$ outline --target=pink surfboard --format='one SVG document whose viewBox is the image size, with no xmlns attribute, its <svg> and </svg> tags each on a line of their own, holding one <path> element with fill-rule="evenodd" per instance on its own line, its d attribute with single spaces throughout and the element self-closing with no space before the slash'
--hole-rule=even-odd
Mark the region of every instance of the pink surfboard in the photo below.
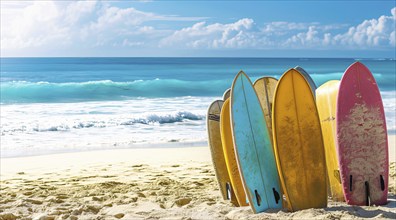
<svg viewBox="0 0 396 220">
<path fill-rule="evenodd" d="M 337 104 L 336 118 L 337 146 L 338 159 L 345 200 L 349 205 L 382 205 L 387 203 L 389 166 L 387 132 L 383 105 L 381 97 L 376 81 L 368 68 L 359 62 L 354 62 L 345 72 L 340 82 Z"/>
</svg>

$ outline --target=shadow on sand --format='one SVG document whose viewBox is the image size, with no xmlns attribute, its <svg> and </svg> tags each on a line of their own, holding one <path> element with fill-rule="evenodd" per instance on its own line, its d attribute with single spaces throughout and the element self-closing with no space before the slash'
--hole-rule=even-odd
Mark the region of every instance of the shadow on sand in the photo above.
<svg viewBox="0 0 396 220">
<path fill-rule="evenodd" d="M 375 206 L 367 207 L 367 206 L 363 208 L 359 206 L 349 206 L 344 203 L 340 203 L 340 205 L 335 205 L 337 206 L 325 208 L 326 211 L 343 211 L 347 212 L 351 215 L 362 218 L 372 218 L 376 217 L 385 218 L 396 219 L 396 195 L 389 195 L 388 198 L 388 203 L 381 207 L 386 207 L 390 209 L 389 211 L 379 210 Z"/>
</svg>

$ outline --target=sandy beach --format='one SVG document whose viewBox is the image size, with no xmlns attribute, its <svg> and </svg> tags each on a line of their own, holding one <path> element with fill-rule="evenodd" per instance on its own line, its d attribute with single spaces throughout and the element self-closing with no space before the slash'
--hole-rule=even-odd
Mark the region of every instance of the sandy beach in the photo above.
<svg viewBox="0 0 396 220">
<path fill-rule="evenodd" d="M 49 220 L 154 219 L 169 220 L 332 219 L 396 219 L 396 0 L 322 1 L 249 1 L 235 0 L 231 1 L 75 0 L 0 0 L 0 220 Z M 336 123 L 338 131 L 340 160 L 339 169 L 332 150 L 322 148 L 322 141 L 332 141 Z M 385 204 L 381 206 L 352 206 L 345 203 L 337 182 L 344 182 L 345 196 L 351 204 Z M 385 131 L 389 135 L 389 164 L 386 160 Z M 234 142 L 238 146 L 236 158 L 232 147 Z M 274 150 L 268 149 L 268 143 L 274 144 Z M 300 210 L 307 207 L 322 207 Z"/>
<path fill-rule="evenodd" d="M 208 147 L 162 148 L 115 150 L 59 154 L 32 157 L 6 158 L 1 158 L 1 174 L 0 219 L 287 219 L 338 219 L 369 218 L 396 219 L 395 154 L 395 144 L 396 136 L 392 135 L 389 139 L 390 165 L 390 182 L 388 204 L 380 207 L 359 207 L 329 201 L 328 208 L 322 209 L 309 209 L 291 213 L 283 210 L 278 210 L 254 215 L 249 207 L 235 207 L 227 201 L 222 201 L 218 188 Z"/>
</svg>

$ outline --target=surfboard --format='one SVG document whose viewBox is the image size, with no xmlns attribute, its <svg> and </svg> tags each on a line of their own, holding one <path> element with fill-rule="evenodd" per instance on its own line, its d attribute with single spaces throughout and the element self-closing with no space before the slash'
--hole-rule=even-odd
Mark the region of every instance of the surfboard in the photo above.
<svg viewBox="0 0 396 220">
<path fill-rule="evenodd" d="M 220 125 L 221 137 L 224 154 L 226 164 L 228 172 L 230 177 L 232 188 L 238 202 L 239 206 L 247 206 L 246 197 L 241 178 L 235 154 L 234 146 L 232 136 L 230 116 L 230 103 L 228 98 L 224 103 L 221 111 L 220 120 Z"/>
<path fill-rule="evenodd" d="M 336 108 L 337 98 L 339 86 L 339 80 L 332 80 L 325 83 L 316 89 L 316 102 L 320 120 L 322 131 L 325 150 L 327 171 L 329 183 L 330 193 L 333 201 L 344 201 L 344 197 L 339 170 L 338 164 L 338 160 L 336 152 L 336 120 L 335 122 L 336 114 Z"/>
<path fill-rule="evenodd" d="M 386 122 L 382 100 L 376 81 L 368 68 L 359 62 L 356 62 L 348 67 L 341 79 L 337 101 L 336 124 L 336 128 L 338 156 L 341 177 L 346 203 L 353 205 L 382 205 L 387 203 L 389 164 Z"/>
<path fill-rule="evenodd" d="M 224 101 L 230 97 L 231 88 L 230 90 L 230 88 L 226 90 L 223 95 L 223 99 L 222 97 L 223 101 Z"/>
<path fill-rule="evenodd" d="M 237 74 L 232 85 L 230 98 L 231 118 L 231 125 L 236 156 L 243 184 L 250 206 L 254 213 L 262 212 L 270 208 L 279 209 L 282 207 L 281 194 L 279 180 L 271 141 L 260 102 L 250 80 L 246 74 L 242 71 Z"/>
<path fill-rule="evenodd" d="M 270 77 L 263 77 L 256 80 L 253 85 L 259 99 L 261 106 L 263 110 L 267 126 L 267 128 L 269 132 L 271 140 L 272 140 L 272 112 L 273 98 L 276 86 L 278 81 L 276 78 Z"/>
<path fill-rule="evenodd" d="M 228 173 L 221 141 L 220 126 L 220 117 L 221 109 L 223 105 L 223 100 L 216 100 L 209 106 L 207 114 L 207 124 L 208 140 L 213 164 L 220 191 L 223 198 L 225 200 L 231 199 L 231 203 L 238 206 L 238 203 L 233 192 L 232 188 L 230 184 L 230 178 Z"/>
<path fill-rule="evenodd" d="M 317 88 L 317 87 L 312 78 L 302 67 L 298 66 L 294 67 L 294 69 L 298 71 L 301 75 L 302 74 L 309 84 L 313 93 L 314 97 L 316 96 L 315 92 Z"/>
<path fill-rule="evenodd" d="M 309 84 L 303 75 L 293 68 L 284 73 L 278 82 L 275 92 L 272 115 L 275 154 L 281 183 L 289 211 L 293 211 L 311 208 L 322 208 L 327 206 L 326 162 L 319 118 L 314 98 Z"/>
</svg>

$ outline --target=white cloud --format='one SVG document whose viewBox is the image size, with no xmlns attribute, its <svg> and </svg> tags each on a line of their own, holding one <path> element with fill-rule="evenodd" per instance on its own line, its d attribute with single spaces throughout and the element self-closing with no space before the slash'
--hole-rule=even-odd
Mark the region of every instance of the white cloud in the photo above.
<svg viewBox="0 0 396 220">
<path fill-rule="evenodd" d="M 110 2 L 84 1 L 72 1 L 68 2 L 52 1 L 26 1 L 17 2 L 1 1 L 1 48 L 2 52 L 16 50 L 34 50 L 39 48 L 44 49 L 78 49 L 83 45 L 88 48 L 90 47 L 122 45 L 122 44 L 132 46 L 136 44 L 129 42 L 141 42 L 148 39 L 164 37 L 164 34 L 169 34 L 168 30 L 158 30 L 143 24 L 149 21 L 198 21 L 204 19 L 203 17 L 185 17 L 170 15 L 161 15 L 149 12 L 143 12 L 131 7 L 127 8 L 120 8 L 112 6 Z"/>
<path fill-rule="evenodd" d="M 254 21 L 248 18 L 244 18 L 233 23 L 225 24 L 216 23 L 207 25 L 205 22 L 200 22 L 193 25 L 193 26 L 176 31 L 170 36 L 165 38 L 160 42 L 160 46 L 165 47 L 171 46 L 176 47 L 205 48 L 235 48 L 252 47 L 256 42 L 253 29 L 254 25 Z"/>
<path fill-rule="evenodd" d="M 95 12 L 96 7 L 97 5 L 97 1 L 90 0 L 92 1 L 79 1 L 70 3 L 67 7 L 65 13 L 65 21 L 72 24 L 79 22 L 81 22 L 81 20 Z"/>
<path fill-rule="evenodd" d="M 389 39 L 391 46 L 395 47 L 396 45 L 396 35 L 394 30 L 390 35 Z"/>
<path fill-rule="evenodd" d="M 1 51 L 11 52 L 15 50 L 23 52 L 29 51 L 33 54 L 45 50 L 54 50 L 67 51 L 78 56 L 81 50 L 99 49 L 116 50 L 123 47 L 128 48 L 150 49 L 154 51 L 161 48 L 166 50 L 191 48 L 207 50 L 214 49 L 353 49 L 388 49 L 396 46 L 395 32 L 396 8 L 391 9 L 391 15 L 383 15 L 375 19 L 364 20 L 359 24 L 352 26 L 345 24 L 321 24 L 317 22 L 309 22 L 303 23 L 279 21 L 258 24 L 251 18 L 242 18 L 233 22 L 225 23 L 210 23 L 206 17 L 186 17 L 171 15 L 164 15 L 138 10 L 132 7 L 124 8 L 115 7 L 111 2 L 91 1 L 72 1 L 68 2 L 48 1 L 1 1 Z M 168 22 L 173 22 L 179 25 L 190 24 L 176 30 L 172 29 Z"/>
<path fill-rule="evenodd" d="M 266 23 L 262 29 L 262 31 L 268 34 L 277 35 L 286 35 L 286 34 L 290 35 L 291 31 L 293 33 L 297 31 L 303 31 L 307 29 L 309 27 L 314 25 L 318 25 L 320 23 L 300 23 L 292 22 L 279 21 L 275 22 Z"/>
<path fill-rule="evenodd" d="M 395 46 L 395 31 L 396 7 L 391 10 L 392 16 L 383 15 L 377 19 L 365 20 L 360 24 L 348 28 L 345 24 L 332 24 L 322 25 L 316 22 L 307 23 L 285 22 L 271 22 L 266 24 L 260 28 L 251 18 L 243 18 L 233 23 L 223 24 L 219 23 L 211 24 L 204 22 L 200 22 L 188 27 L 176 31 L 171 35 L 161 40 L 160 45 L 162 47 L 194 48 L 209 49 L 217 48 L 272 49 L 343 49 L 348 48 L 352 49 L 373 48 L 377 48 Z M 338 34 L 334 34 L 330 31 L 335 30 L 339 32 L 347 28 L 346 32 Z"/>
<path fill-rule="evenodd" d="M 2 11 L 1 18 L 1 49 L 18 49 L 44 47 L 57 47 L 63 45 L 69 45 L 73 43 L 75 35 L 78 30 L 82 20 L 95 12 L 94 10 L 96 5 L 96 1 L 81 1 L 68 3 L 68 4 L 51 1 L 36 1 L 32 2 L 21 2 L 17 5 L 11 5 L 1 2 Z"/>
<path fill-rule="evenodd" d="M 134 47 L 135 46 L 143 46 L 145 43 L 141 41 L 131 41 L 127 39 L 124 39 L 123 44 L 122 42 L 122 46 Z"/>
<path fill-rule="evenodd" d="M 1 22 L 1 48 L 16 48 L 37 47 L 42 45 L 46 42 L 53 42 L 67 33 L 67 28 L 63 27 L 57 25 L 57 21 L 61 17 L 61 13 L 57 7 L 53 2 L 40 2 L 38 1 L 31 4 L 22 5 L 22 7 L 14 8 L 11 13 L 2 15 Z"/>
<path fill-rule="evenodd" d="M 394 36 L 396 16 L 395 14 L 396 8 L 391 9 L 392 16 L 381 15 L 378 19 L 365 20 L 360 24 L 356 26 L 349 28 L 348 32 L 343 34 L 339 34 L 334 37 L 335 44 L 343 45 L 351 47 L 358 46 L 366 48 L 369 47 L 379 47 L 394 46 Z"/>
<path fill-rule="evenodd" d="M 307 32 L 302 32 L 295 35 L 291 37 L 284 42 L 282 46 L 286 47 L 295 48 L 302 48 L 300 47 L 309 48 L 313 48 L 317 45 L 321 43 L 322 39 L 318 36 L 319 32 L 317 30 L 316 26 L 310 26 Z M 329 38 L 325 40 L 329 41 Z"/>
<path fill-rule="evenodd" d="M 334 34 L 330 32 L 335 29 L 339 32 L 343 29 L 347 28 L 347 24 L 332 24 L 322 25 L 317 22 L 306 23 L 286 22 L 270 22 L 259 28 L 252 19 L 245 18 L 233 23 L 223 24 L 218 23 L 212 24 L 207 24 L 204 22 L 197 23 L 190 27 L 175 31 L 172 35 L 164 39 L 160 42 L 160 46 L 165 47 L 174 47 L 199 48 L 209 49 L 212 48 L 236 48 L 277 49 L 341 49 L 350 48 L 354 49 L 369 48 L 375 48 L 395 46 L 395 30 L 396 8 L 391 9 L 392 16 L 383 15 L 376 19 L 366 20 L 356 26 L 349 27 L 346 32 L 339 34 Z"/>
<path fill-rule="evenodd" d="M 92 30 L 93 29 L 105 29 L 110 27 L 108 26 L 122 26 L 129 25 L 133 26 L 142 24 L 145 21 L 153 19 L 155 16 L 151 13 L 147 13 L 139 11 L 133 8 L 125 8 L 125 9 L 114 7 L 110 7 L 105 9 L 104 13 L 98 18 L 96 22 L 91 25 Z"/>
<path fill-rule="evenodd" d="M 361 23 L 355 26 L 349 27 L 346 32 L 334 35 L 328 32 L 313 31 L 314 29 L 319 30 L 318 26 L 311 26 L 307 32 L 302 32 L 292 36 L 286 41 L 285 45 L 294 45 L 295 48 L 302 47 L 300 48 L 318 47 L 319 49 L 330 47 L 340 49 L 347 49 L 345 48 L 354 49 L 381 48 L 386 48 L 390 46 L 395 46 L 395 35 L 396 7 L 391 10 L 392 16 L 383 15 L 376 19 L 365 20 Z M 328 31 L 327 27 L 321 30 Z"/>
</svg>

